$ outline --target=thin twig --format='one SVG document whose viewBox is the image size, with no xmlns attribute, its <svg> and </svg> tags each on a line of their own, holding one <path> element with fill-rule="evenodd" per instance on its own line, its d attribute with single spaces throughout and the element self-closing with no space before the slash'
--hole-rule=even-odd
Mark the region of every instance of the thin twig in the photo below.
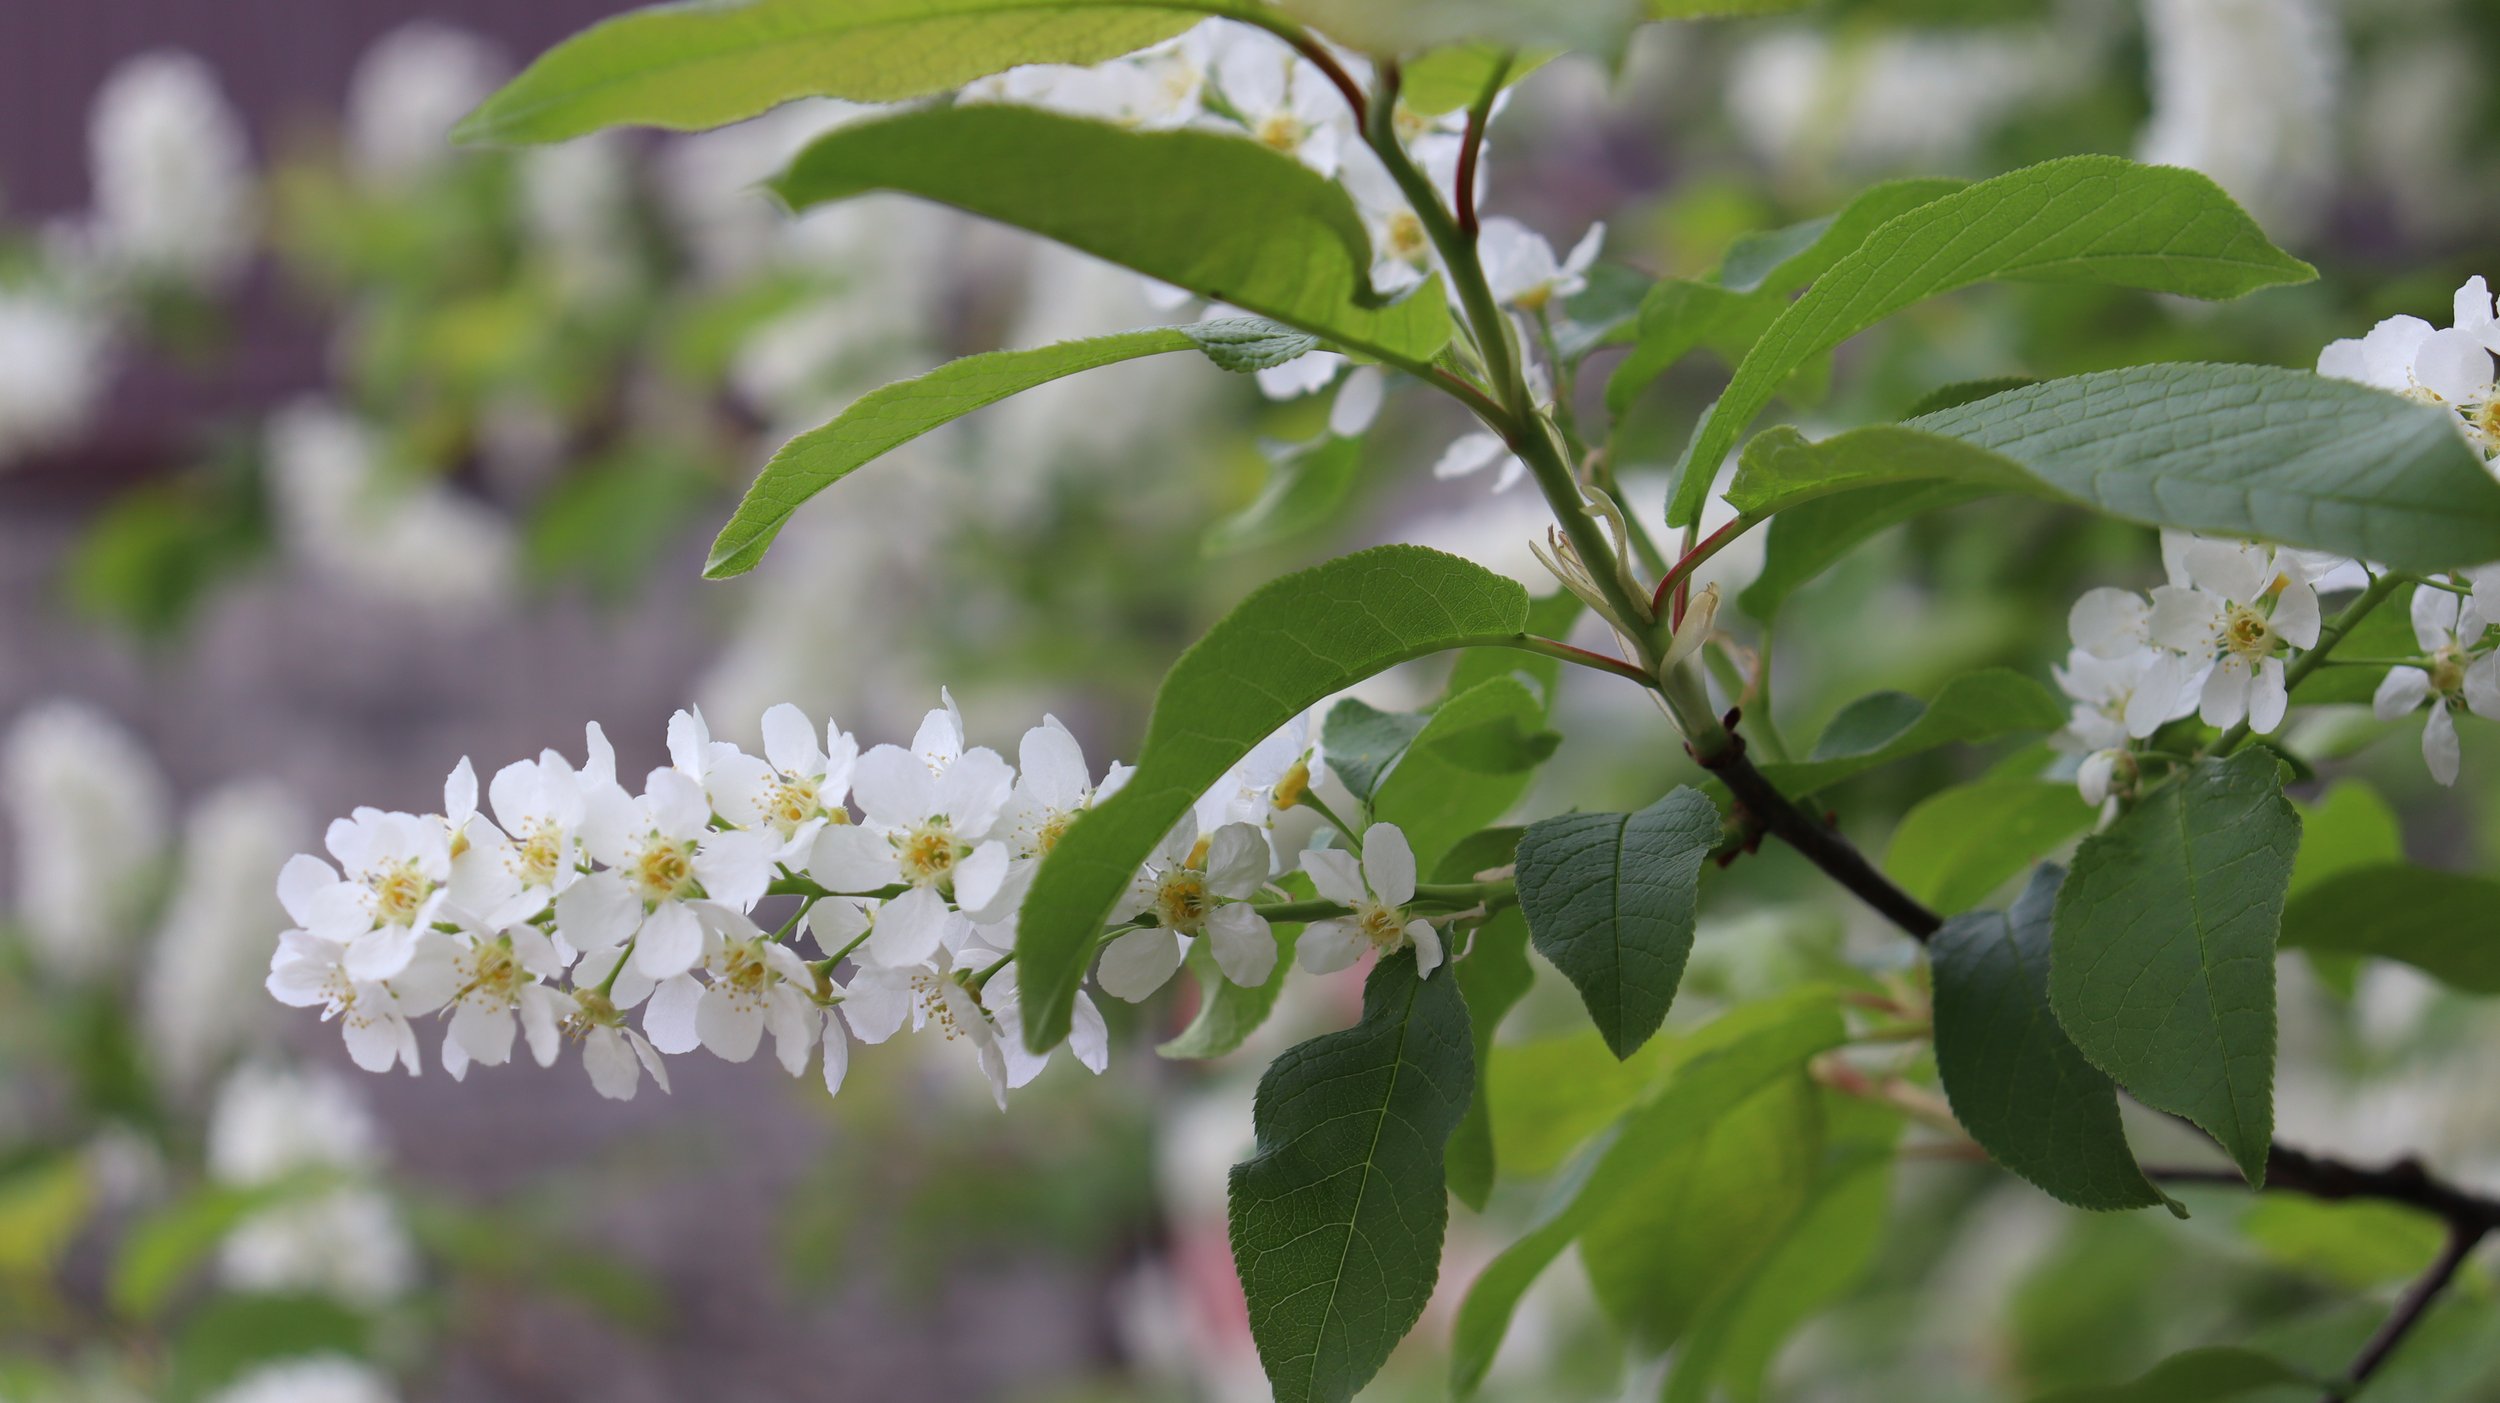
<svg viewBox="0 0 2500 1403">
<path fill-rule="evenodd" d="M 1465 241 L 1472 246 L 1480 233 L 1475 198 L 1476 172 L 1492 109 L 1515 59 L 1513 54 L 1505 53 L 1495 65 L 1469 112 L 1455 174 L 1453 197 L 1457 225 Z"/>
<path fill-rule="evenodd" d="M 1923 942 L 1942 926 L 1942 918 L 1889 880 L 1831 826 L 1804 813 L 1749 760 L 1743 738 L 1733 732 L 1741 713 L 1731 710 L 1723 721 L 1729 732 L 1727 746 L 1715 755 L 1695 755 L 1696 762 L 1720 777 L 1749 818 L 1780 839 L 1906 933 Z"/>
<path fill-rule="evenodd" d="M 2341 1403 L 2355 1395 L 2421 1321 L 2442 1291 L 2450 1284 L 2464 1262 L 2489 1232 L 2489 1227 L 2452 1223 L 2441 1252 L 2429 1268 L 2407 1288 L 2394 1310 L 2353 1359 L 2339 1385 L 2331 1388 L 2321 1403 Z"/>
</svg>

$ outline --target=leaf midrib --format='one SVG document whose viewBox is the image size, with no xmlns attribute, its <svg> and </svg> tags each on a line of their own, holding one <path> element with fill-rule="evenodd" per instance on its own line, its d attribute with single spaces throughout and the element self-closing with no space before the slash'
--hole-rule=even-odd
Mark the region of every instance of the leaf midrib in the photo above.
<svg viewBox="0 0 2500 1403">
<path fill-rule="evenodd" d="M 1392 1052 L 1388 1085 L 1384 1088 L 1373 1136 L 1361 1161 L 1362 1175 L 1346 1218 L 1346 1235 L 1337 1265 L 1331 1273 L 1319 1323 L 1320 1336 L 1314 1343 L 1304 1389 L 1306 1399 L 1314 1394 L 1325 1341 L 1326 1320 L 1337 1313 L 1336 1302 L 1356 1234 L 1356 1225 L 1371 1182 L 1377 1173 L 1377 1155 L 1404 1066 L 1404 1048 L 1413 1024 L 1413 1006 L 1422 989 L 1422 977 L 1420 973 L 1407 990 L 1405 1007 L 1401 1011 L 1396 1039 Z"/>
</svg>

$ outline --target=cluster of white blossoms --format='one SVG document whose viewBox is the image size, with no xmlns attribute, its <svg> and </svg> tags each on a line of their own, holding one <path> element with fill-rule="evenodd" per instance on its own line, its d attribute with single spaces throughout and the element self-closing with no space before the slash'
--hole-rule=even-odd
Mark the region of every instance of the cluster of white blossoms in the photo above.
<svg viewBox="0 0 2500 1403">
<path fill-rule="evenodd" d="M 2056 677 L 2075 705 L 2067 735 L 2086 755 L 2076 776 L 2085 799 L 2097 803 L 2132 789 L 2138 744 L 2168 722 L 2194 714 L 2208 724 L 2268 734 L 2279 728 L 2288 707 L 2287 664 L 2297 651 L 2317 647 L 2322 627 L 2320 595 L 2359 587 L 2386 571 L 2329 555 L 2165 532 L 2161 544 L 2167 582 L 2146 594 L 2106 587 L 2085 592 L 2069 614 L 2073 650 Z M 2399 659 L 2352 660 L 2389 667 L 2372 703 L 2380 720 L 2394 720 L 2428 706 L 2422 745 L 2426 765 L 2440 784 L 2455 784 L 2461 759 L 2454 717 L 2458 709 L 2500 720 L 2500 653 L 2490 631 L 2500 623 L 2500 567 L 2489 566 L 2416 580 L 2409 612 L 2418 653 Z M 2318 373 L 2371 385 L 2450 412 L 2467 443 L 2488 462 L 2500 458 L 2500 384 L 2495 384 L 2495 355 L 2500 355 L 2500 311 L 2484 278 L 2477 275 L 2456 291 L 2452 326 L 2442 329 L 2412 315 L 2384 319 L 2364 338 L 2337 340 L 2320 352 Z"/>
<path fill-rule="evenodd" d="M 796 1077 L 820 1049 L 827 1090 L 839 1091 L 853 1039 L 874 1045 L 911 1029 L 969 1045 L 1001 1105 L 1048 1062 L 1025 1050 L 1012 977 L 994 978 L 1013 958 L 1018 909 L 1042 860 L 1076 817 L 1128 778 L 1117 763 L 1097 781 L 1074 737 L 1052 717 L 1023 735 L 1016 766 L 991 749 L 970 746 L 950 695 L 906 746 L 870 747 L 784 703 L 763 714 L 761 756 L 711 738 L 700 712 L 679 711 L 668 728 L 670 761 L 633 792 L 618 781 L 613 750 L 594 722 L 580 768 L 553 751 L 502 767 L 484 790 L 465 758 L 448 778 L 440 814 L 358 810 L 328 828 L 328 860 L 299 853 L 281 871 L 277 892 L 289 917 L 266 982 L 277 999 L 339 1021 L 351 1057 L 370 1072 L 421 1066 L 418 1019 L 442 1022 L 441 1063 L 453 1075 L 510 1061 L 518 1043 L 543 1067 L 572 1039 L 600 1093 L 630 1099 L 644 1072 L 667 1088 L 665 1056 L 705 1049 L 731 1062 L 751 1059 L 769 1032 L 781 1064 Z M 1247 986 L 1269 981 L 1277 945 L 1258 903 L 1286 898 L 1274 884 L 1298 862 L 1347 915 L 1313 926 L 1302 942 L 1304 967 L 1322 973 L 1413 944 L 1427 971 L 1441 961 L 1439 932 L 1404 911 L 1414 897 L 1415 859 L 1402 833 L 1385 823 L 1363 832 L 1360 869 L 1345 852 L 1303 849 L 1319 826 L 1298 816 L 1316 762 L 1306 717 L 1256 748 L 1195 807 L 1140 870 L 1106 931 L 1097 979 L 1104 992 L 1139 1001 L 1164 984 L 1202 937 L 1223 977 Z M 1092 1071 L 1108 1065 L 1107 1025 L 1080 990 L 1069 1048 Z M 792 909 L 768 932 L 753 913 L 774 896 Z"/>
</svg>

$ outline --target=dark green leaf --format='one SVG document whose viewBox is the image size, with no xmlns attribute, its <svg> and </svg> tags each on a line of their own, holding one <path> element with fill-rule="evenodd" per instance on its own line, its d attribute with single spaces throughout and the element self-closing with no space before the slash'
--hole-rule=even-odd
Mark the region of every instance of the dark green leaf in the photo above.
<svg viewBox="0 0 2500 1403">
<path fill-rule="evenodd" d="M 1846 1035 L 1826 993 L 1810 992 L 1748 1006 L 1721 1017 L 1687 1042 L 1684 1059 L 1669 1083 L 1627 1114 L 1609 1133 L 1588 1147 L 1555 1182 L 1526 1232 L 1483 1269 L 1462 1303 L 1452 1342 L 1452 1388 L 1461 1397 L 1472 1394 L 1484 1377 L 1522 1295 L 1535 1279 L 1583 1230 L 1624 1197 L 1641 1192 L 1652 1167 L 1778 1079 L 1794 1075 L 1812 1056 L 1837 1044 Z"/>
<path fill-rule="evenodd" d="M 1718 808 L 1700 790 L 1678 788 L 1641 812 L 1564 815 L 1530 824 L 1518 847 L 1517 888 L 1535 948 L 1574 983 L 1593 1022 L 1619 1058 L 1627 1057 L 1657 1030 L 1667 1013 L 1691 949 L 1701 866 L 1722 833 Z"/>
<path fill-rule="evenodd" d="M 554 142 L 609 126 L 637 124 L 689 131 L 740 121 L 786 101 L 814 95 L 883 103 L 938 93 L 1020 64 L 1094 64 L 1175 36 L 1207 14 L 1259 8 L 1212 0 L 1169 6 L 1102 0 L 745 0 L 741 3 L 655 5 L 621 15 L 576 34 L 544 55 L 462 122 L 454 138 L 474 142 Z"/>
<path fill-rule="evenodd" d="M 1323 722 L 1322 741 L 1331 772 L 1360 800 L 1368 804 L 1377 786 L 1432 720 L 1429 712 L 1384 712 L 1356 698 L 1345 698 L 1332 707 Z"/>
<path fill-rule="evenodd" d="M 1542 729 L 1545 713 L 1543 698 L 1516 677 L 1491 678 L 1441 704 L 1377 786 L 1370 800 L 1373 819 L 1397 824 L 1407 835 L 1421 865 L 1434 866 L 1452 845 L 1503 816 L 1526 790 L 1535 768 L 1553 749 L 1554 736 Z"/>
<path fill-rule="evenodd" d="M 1950 383 L 1942 386 L 1921 397 L 1901 417 L 1912 418 L 1953 408 L 2040 383 L 2038 377 L 2008 376 Z"/>
<path fill-rule="evenodd" d="M 1074 823 L 1047 857 L 1022 908 L 1015 965 L 1029 1043 L 1044 1050 L 1064 1038 L 1078 982 L 1106 916 L 1152 848 L 1205 790 L 1259 742 L 1320 700 L 1398 663 L 1448 648 L 1483 645 L 1517 633 L 1528 616 L 1528 596 L 1518 584 L 1459 558 L 1417 546 L 1376 547 L 1275 581 L 1255 592 L 1177 661 L 1158 692 L 1137 770 L 1125 787 Z"/>
<path fill-rule="evenodd" d="M 2119 1385 L 2062 1390 L 2037 1397 L 2033 1403 L 2217 1403 L 2293 1383 L 2316 1388 L 2320 1381 L 2270 1357 L 2242 1349 L 2219 1347 L 2188 1351 L 2165 1360 L 2132 1382 Z"/>
<path fill-rule="evenodd" d="M 1795 590 L 1814 579 L 1852 549 L 1883 530 L 1932 511 L 1942 510 L 1990 495 L 1989 489 L 1947 481 L 1926 481 L 1865 488 L 1808 501 L 1773 517 L 1766 530 L 1764 569 L 1738 596 L 1740 606 L 1754 619 L 1768 621 Z"/>
<path fill-rule="evenodd" d="M 1198 130 L 1143 132 L 1018 106 L 972 105 L 911 111 L 841 127 L 804 150 L 772 187 L 794 210 L 883 189 L 916 195 L 1025 229 L 1204 296 L 1389 361 L 1428 362 L 1448 342 L 1452 326 L 1438 279 L 1385 306 L 1370 288 L 1371 237 L 1343 188 L 1288 156 L 1246 138 Z"/>
<path fill-rule="evenodd" d="M 2050 987 L 2057 1020 L 2085 1055 L 2145 1104 L 2188 1118 L 2219 1140 L 2252 1184 L 2261 1184 L 2272 1131 L 2271 1085 L 2275 1047 L 2275 955 L 2293 857 L 2300 841 L 2300 819 L 2281 793 L 2280 766 L 2270 754 L 2253 749 L 2199 764 L 2083 843 L 2056 905 Z"/>
<path fill-rule="evenodd" d="M 867 463 L 901 445 L 973 411 L 1067 375 L 1152 354 L 1189 349 L 1194 344 L 1182 328 L 1153 328 L 1023 350 L 997 351 L 962 358 L 917 377 L 887 385 L 860 398 L 829 423 L 793 438 L 773 455 L 715 541 L 704 573 L 710 578 L 727 578 L 753 569 L 787 520 L 804 502 Z"/>
<path fill-rule="evenodd" d="M 1436 1281 L 1446 1220 L 1443 1147 L 1467 1107 L 1474 1081 L 1468 1012 L 1453 978 L 1418 979 L 1411 953 L 1382 960 L 1366 983 L 1363 1017 L 1356 1027 L 1299 1045 L 1278 1057 L 1261 1079 L 1254 1114 L 1258 1152 L 1230 1173 L 1231 1240 L 1259 1354 L 1279 1403 L 1343 1403 L 1368 1381 L 1422 1312 Z"/>
<path fill-rule="evenodd" d="M 1774 784 L 1792 795 L 1816 791 L 1872 768 L 1946 744 L 1977 743 L 2019 733 L 2053 731 L 2067 723 L 2067 707 L 2047 687 L 2029 678 L 2003 669 L 1988 669 L 1953 677 L 1928 704 L 1901 693 L 1873 693 L 1850 704 L 1832 720 L 1805 761 L 1763 768 Z"/>
<path fill-rule="evenodd" d="M 311 1355 L 367 1356 L 375 1330 L 371 1321 L 346 1305 L 319 1295 L 222 1294 L 211 1298 L 186 1317 L 170 1348 L 168 1393 L 176 1403 L 208 1398 L 259 1364 Z"/>
<path fill-rule="evenodd" d="M 1490 1090 L 1493 1041 L 1501 1021 L 1531 987 L 1535 975 L 1527 954 L 1527 924 L 1515 904 L 1496 913 L 1473 931 L 1465 957 L 1450 966 L 1470 1012 L 1476 1084 L 1472 1098 L 1447 1147 L 1447 1184 L 1452 1194 L 1478 1212 L 1484 1207 L 1495 1179 L 1496 1159 Z M 1475 880 L 1478 873 L 1511 865 L 1520 834 L 1517 828 L 1485 829 L 1454 846 L 1428 879 L 1446 884 Z"/>
<path fill-rule="evenodd" d="M 2145 166 L 2110 156 L 2075 156 L 2045 162 L 1935 198 L 1883 224 L 1829 269 L 1761 335 L 1714 408 L 1669 507 L 1670 525 L 1696 520 L 1717 467 L 1738 436 L 1796 369 L 1899 310 L 1934 295 L 1990 279 L 2114 284 L 2208 299 L 2232 298 L 2269 285 L 2309 280 L 2315 270 L 2273 247 L 2250 219 L 2206 176 L 2180 168 Z"/>
<path fill-rule="evenodd" d="M 1482 648 L 1460 653 L 1443 695 L 1455 697 L 1492 677 L 1517 677 L 1530 681 L 1550 707 L 1563 664 L 1552 657 L 1505 648 Z M 1532 599 L 1525 631 L 1539 638 L 1565 639 L 1586 606 L 1566 589 Z"/>
<path fill-rule="evenodd" d="M 1934 986 L 1934 1036 L 1937 1065 L 1956 1118 L 1997 1162 L 2067 1204 L 2094 1210 L 2136 1208 L 2166 1201 L 2136 1165 L 2120 1120 L 2115 1086 L 2071 1042 L 2050 1010 L 2051 918 L 2064 872 L 2044 865 L 2009 913 L 1975 912 L 1954 917 L 1929 942 Z"/>
<path fill-rule="evenodd" d="M 2012 878 L 2091 826 L 2095 813 L 2071 783 L 2024 778 L 1993 778 L 1939 792 L 1914 806 L 1895 829 L 1885 863 L 1886 872 L 1905 890 L 1929 906 L 1949 914 L 1974 907 Z"/>
<path fill-rule="evenodd" d="M 2320 954 L 2331 953 L 2391 960 L 2413 966 L 2455 989 L 2480 995 L 2500 994 L 2500 882 L 2480 877 L 2396 864 L 2350 868 L 2316 880 L 2291 899 L 2282 916 L 2282 946 Z"/>
</svg>

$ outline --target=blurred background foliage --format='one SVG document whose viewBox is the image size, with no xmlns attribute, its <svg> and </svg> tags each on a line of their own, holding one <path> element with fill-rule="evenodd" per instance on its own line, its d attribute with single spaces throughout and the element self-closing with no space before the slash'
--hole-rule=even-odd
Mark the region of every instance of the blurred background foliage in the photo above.
<svg viewBox="0 0 2500 1403">
<path fill-rule="evenodd" d="M 708 537 L 771 449 L 871 387 L 958 355 L 1164 320 L 1133 277 L 928 208 L 872 199 L 792 221 L 753 187 L 839 108 L 808 103 L 705 137 L 603 138 L 530 153 L 453 150 L 441 134 L 565 16 L 442 23 L 398 2 L 367 5 L 374 43 L 324 56 L 332 100 L 285 109 L 165 44 L 151 5 L 122 0 L 113 26 L 66 11 L 0 20 L 0 87 L 97 86 L 92 134 L 57 113 L 7 134 L 13 167 L 51 173 L 83 139 L 92 185 L 0 204 L 0 610 L 8 875 L 0 914 L 0 1399 L 759 1397 L 1098 1400 L 1264 1397 L 1224 1242 L 1222 1172 L 1249 1144 L 1248 1085 L 1276 1048 L 1352 1017 L 1353 985 L 1311 980 L 1249 1048 L 1208 1065 L 1155 1058 L 1192 996 L 1114 1011 L 1115 1067 L 1100 1083 L 1055 1072 L 1003 1121 L 945 1065 L 866 1067 L 834 1105 L 753 1066 L 688 1069 L 674 1101 L 613 1112 L 565 1074 L 506 1067 L 461 1090 L 345 1076 L 332 1038 L 259 1016 L 276 868 L 321 811 L 423 796 L 457 751 L 496 766 L 596 719 L 649 752 L 668 708 L 699 701 L 728 735 L 779 699 L 896 735 L 946 681 L 992 745 L 1051 708 L 1103 758 L 1133 741 L 1161 669 L 1235 598 L 1278 571 L 1391 538 L 1455 548 L 1529 580 L 1538 504 L 1425 473 L 1458 423 L 1400 398 L 1358 442 L 1332 438 L 1325 409 L 1171 357 L 1052 385 L 914 445 L 802 512 L 766 568 L 738 583 L 694 584 Z M 2322 278 L 2216 308 L 2080 288 L 1998 287 L 1923 303 L 1790 389 L 1789 413 L 1816 429 L 1892 416 L 1951 383 L 2182 358 L 2309 365 L 2319 346 L 2500 268 L 2500 9 L 2479 0 L 1828 0 L 1795 17 L 1648 29 L 1618 74 L 1566 59 L 1525 83 L 1493 137 L 1490 204 L 1564 243 L 1605 219 L 1605 264 L 1563 321 L 1602 327 L 1653 277 L 1701 277 L 1739 237 L 1820 216 L 1888 175 L 1992 173 L 2054 155 L 2105 150 L 2206 169 Z M 1809 1206 L 1806 1167 L 1746 1155 L 1712 1192 L 1761 1231 L 1679 1246 L 1693 1265 L 1732 1271 L 1811 1210 L 1830 1253 L 1789 1285 L 1803 1330 L 1759 1343 L 1765 1398 L 1995 1400 L 2124 1379 L 2181 1346 L 2238 1339 L 2339 1363 L 2395 1288 L 2437 1249 L 2436 1228 L 2391 1209 L 2200 1193 L 2189 1223 L 2067 1213 L 1984 1166 L 1918 1152 Z M 1780 727 L 1803 739 L 1850 699 L 1997 664 L 2045 679 L 2079 590 L 2154 577 L 2150 534 L 2032 503 L 1963 506 L 1880 534 L 1798 594 L 1779 619 Z M 2488 1019 L 2409 971 L 2377 966 L 2292 977 L 2278 1103 L 2287 1138 L 2370 1157 L 2422 1150 L 2458 1178 L 2500 1188 Z M 1916 1004 L 1908 954 L 1781 850 L 1719 875 L 1675 1025 L 1812 980 Z M 1550 978 L 1507 1025 L 1492 1076 L 1503 1178 L 1484 1217 L 1455 1215 L 1445 1289 L 1509 1238 L 1574 1144 L 1659 1074 L 1657 1058 L 1618 1067 Z M 2500 759 L 2472 749 L 2453 793 L 2427 782 L 2408 730 L 2361 714 L 2307 722 L 2352 763 L 2332 795 L 2301 787 L 2314 832 L 2455 867 L 2500 859 L 2487 813 Z M 1571 678 L 1556 698 L 1563 745 L 1522 812 L 1640 804 L 1686 764 L 1633 698 Z M 1534 1292 L 1488 1389 L 1521 1400 L 1655 1396 L 1581 1276 L 1556 1271 Z M 2491 1398 L 2500 1340 L 2490 1281 L 2470 1279 L 2373 1398 Z M 112 172 L 186 143 L 230 161 L 232 238 L 154 243 Z M 1700 356 L 1638 399 L 1606 451 L 1644 511 L 1726 369 Z M 1819 795 L 1873 854 L 1921 798 L 1988 773 L 2004 754 L 1945 748 Z M 1449 1289 L 1369 1397 L 1438 1398 Z M 1787 1108 L 1842 1154 L 1869 1107 L 1829 1091 Z M 1915 1101 L 1934 1068 L 1909 1055 L 1857 1069 Z M 1365 689 L 1384 707 L 1426 700 L 1439 680 L 1423 668 Z M 1702 576 L 1736 589 L 1759 568 L 1759 545 L 1725 551 Z M 135 842 L 162 881 L 136 892 L 112 876 Z M 1611 351 L 1574 388 L 1592 423 Z M 2186 1142 L 2143 1123 L 2147 1159 Z"/>
</svg>

